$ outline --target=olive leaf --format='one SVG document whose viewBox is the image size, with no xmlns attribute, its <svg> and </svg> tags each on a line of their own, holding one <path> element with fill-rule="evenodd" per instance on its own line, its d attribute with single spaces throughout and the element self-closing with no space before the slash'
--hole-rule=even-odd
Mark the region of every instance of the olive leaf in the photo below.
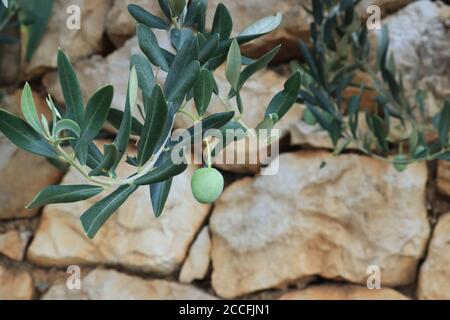
<svg viewBox="0 0 450 320">
<path fill-rule="evenodd" d="M 217 6 L 214 18 L 211 33 L 214 34 L 218 34 L 221 40 L 229 39 L 233 28 L 233 24 L 232 19 L 230 13 L 226 7 L 221 3 Z"/>
<path fill-rule="evenodd" d="M 55 185 L 53 186 L 48 186 L 38 193 L 31 203 L 27 205 L 26 209 L 32 209 L 46 205 L 50 204 L 63 203 L 70 203 L 82 201 L 93 197 L 99 194 L 104 190 L 102 187 L 89 185 Z"/>
<path fill-rule="evenodd" d="M 26 122 L 13 114 L 1 109 L 0 110 L 0 130 L 12 143 L 25 150 L 38 155 L 51 158 L 57 158 L 57 155 L 51 145 L 37 132 Z"/>
<path fill-rule="evenodd" d="M 241 54 L 239 46 L 237 40 L 233 40 L 230 47 L 227 57 L 226 72 L 226 77 L 228 81 L 231 85 L 233 89 L 238 90 L 240 74 L 241 72 Z"/>
<path fill-rule="evenodd" d="M 21 105 L 22 112 L 26 120 L 31 127 L 39 133 L 43 133 L 43 132 L 36 109 L 31 89 L 28 83 L 26 83 L 22 92 Z"/>
<path fill-rule="evenodd" d="M 194 87 L 194 99 L 198 115 L 201 116 L 206 112 L 209 105 L 211 101 L 212 96 L 214 87 L 214 79 L 212 73 L 206 69 L 202 69 L 199 76 L 198 80 Z"/>
<path fill-rule="evenodd" d="M 138 161 L 138 166 L 141 166 L 147 162 L 152 156 L 159 141 L 160 136 L 163 132 L 167 120 L 168 112 L 168 106 L 161 88 L 159 85 L 154 87 L 152 94 L 149 98 L 144 97 L 144 103 L 146 111 L 146 117 L 144 127 L 138 145 L 138 153 L 137 157 Z"/>
<path fill-rule="evenodd" d="M 160 67 L 167 72 L 170 68 L 168 63 L 164 54 L 160 48 L 156 37 L 152 29 L 142 24 L 138 24 L 137 28 L 137 32 L 139 45 L 142 51 L 150 61 L 153 64 Z"/>
<path fill-rule="evenodd" d="M 299 71 L 297 71 L 285 82 L 284 86 L 284 90 L 280 92 L 273 98 L 268 107 L 266 111 L 265 116 L 266 118 L 272 114 L 276 114 L 280 120 L 296 102 L 298 94 L 300 90 L 301 82 L 301 75 Z"/>
<path fill-rule="evenodd" d="M 137 22 L 142 24 L 150 28 L 163 29 L 168 29 L 170 28 L 170 24 L 169 22 L 164 20 L 159 17 L 152 14 L 141 7 L 137 5 L 132 4 L 128 6 L 128 10 L 129 12 Z"/>
<path fill-rule="evenodd" d="M 60 82 L 67 110 L 68 117 L 82 127 L 83 126 L 84 112 L 84 105 L 80 85 L 77 77 L 69 60 L 63 51 L 59 49 L 57 58 L 58 72 Z"/>
<path fill-rule="evenodd" d="M 123 203 L 139 188 L 135 185 L 123 185 L 111 194 L 93 206 L 84 213 L 82 215 L 80 219 L 83 227 L 87 235 L 91 239 L 93 239 L 99 230 L 106 222 L 114 212 L 118 210 Z"/>
</svg>

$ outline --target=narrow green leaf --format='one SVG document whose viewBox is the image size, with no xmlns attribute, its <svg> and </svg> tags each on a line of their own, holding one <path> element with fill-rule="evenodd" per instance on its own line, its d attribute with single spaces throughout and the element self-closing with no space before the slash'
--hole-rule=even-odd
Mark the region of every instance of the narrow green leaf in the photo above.
<svg viewBox="0 0 450 320">
<path fill-rule="evenodd" d="M 184 72 L 180 74 L 180 77 L 173 87 L 171 87 L 172 77 L 170 77 L 170 83 L 169 81 L 170 71 L 165 85 L 165 89 L 166 95 L 168 92 L 167 100 L 179 106 L 187 93 L 193 87 L 197 80 L 199 75 L 200 65 L 198 61 L 191 61 L 183 70 Z"/>
<path fill-rule="evenodd" d="M 441 112 L 440 117 L 438 128 L 440 141 L 442 146 L 446 146 L 448 144 L 448 140 L 450 127 L 450 102 L 446 102 Z"/>
<path fill-rule="evenodd" d="M 180 16 L 183 12 L 187 4 L 187 1 L 185 0 L 168 0 L 170 11 L 172 18 L 176 18 Z"/>
<path fill-rule="evenodd" d="M 389 151 L 388 143 L 386 137 L 387 139 L 387 134 L 384 125 L 383 120 L 378 116 L 374 115 L 372 116 L 371 116 L 373 131 L 373 133 L 377 140 L 379 145 L 382 149 L 386 155 Z"/>
<path fill-rule="evenodd" d="M 271 114 L 276 113 L 280 120 L 289 110 L 293 106 L 297 99 L 300 90 L 301 82 L 301 76 L 299 71 L 297 71 L 285 82 L 284 86 L 284 90 L 276 95 L 275 96 L 270 103 L 264 116 L 267 117 Z"/>
<path fill-rule="evenodd" d="M 78 79 L 69 60 L 63 51 L 59 48 L 57 60 L 59 78 L 61 86 L 65 101 L 68 117 L 82 127 L 83 126 L 84 112 L 84 107 L 81 89 Z"/>
<path fill-rule="evenodd" d="M 168 116 L 168 107 L 164 95 L 160 86 L 155 86 L 155 87 L 150 98 L 144 98 L 144 103 L 146 110 L 146 117 L 143 131 L 139 141 L 137 159 L 138 157 L 138 166 L 144 165 L 152 156 L 163 132 Z"/>
<path fill-rule="evenodd" d="M 227 58 L 226 71 L 226 77 L 228 81 L 231 85 L 233 89 L 238 90 L 240 74 L 241 72 L 241 63 L 242 59 L 239 44 L 235 39 L 233 41 L 228 52 Z"/>
<path fill-rule="evenodd" d="M 93 239 L 97 233 L 115 211 L 117 211 L 120 207 L 139 187 L 135 185 L 125 185 L 120 187 L 110 195 L 106 197 L 102 200 L 86 211 L 81 217 L 81 222 L 84 229 L 87 235 L 91 239 Z"/>
<path fill-rule="evenodd" d="M 200 72 L 199 78 L 194 87 L 194 99 L 197 111 L 199 116 L 203 116 L 207 109 L 211 101 L 212 96 L 213 92 L 214 81 L 212 73 L 206 69 L 202 69 Z"/>
<path fill-rule="evenodd" d="M 151 201 L 153 210 L 156 217 L 160 217 L 163 211 L 173 182 L 173 178 L 161 182 L 152 184 L 149 186 L 150 190 Z"/>
<path fill-rule="evenodd" d="M 161 10 L 168 19 L 170 20 L 171 18 L 170 8 L 169 7 L 168 0 L 158 0 L 158 2 L 160 6 Z"/>
<path fill-rule="evenodd" d="M 128 8 L 129 13 L 134 17 L 137 22 L 142 24 L 145 25 L 150 28 L 163 29 L 167 30 L 171 27 L 169 22 L 164 20 L 159 17 L 152 14 L 138 5 L 130 4 Z"/>
<path fill-rule="evenodd" d="M 378 70 L 384 70 L 387 58 L 387 55 L 389 43 L 389 38 L 388 29 L 387 25 L 383 25 L 383 27 L 382 28 L 378 34 L 378 39 L 377 60 L 377 66 Z"/>
<path fill-rule="evenodd" d="M 26 122 L 13 114 L 1 109 L 0 110 L 0 130 L 12 143 L 25 150 L 38 155 L 51 158 L 57 158 L 57 155 L 50 144 Z"/>
<path fill-rule="evenodd" d="M 219 44 L 219 35 L 217 34 L 212 34 L 205 43 L 200 49 L 199 56 L 199 60 L 201 65 L 205 64 L 213 55 L 217 48 Z"/>
<path fill-rule="evenodd" d="M 81 135 L 81 128 L 73 120 L 67 119 L 62 119 L 55 124 L 54 129 L 54 137 L 59 137 L 60 133 L 66 130 L 71 132 L 71 133 L 75 134 L 75 136 L 79 138 Z"/>
<path fill-rule="evenodd" d="M 156 217 L 160 217 L 164 209 L 171 187 L 174 178 L 171 178 L 161 182 L 149 185 L 151 202 L 154 214 Z M 159 167 L 170 158 L 172 152 L 163 152 L 160 156 L 156 162 L 154 167 Z"/>
<path fill-rule="evenodd" d="M 275 16 L 269 16 L 261 19 L 250 25 L 243 30 L 241 32 L 238 36 L 237 39 L 241 44 L 247 42 L 251 41 L 262 36 L 271 32 L 280 26 L 282 19 L 282 15 L 283 14 L 279 13 Z"/>
<path fill-rule="evenodd" d="M 101 163 L 89 173 L 89 176 L 100 176 L 105 174 L 109 172 L 114 166 L 117 162 L 117 160 L 119 153 L 115 145 L 113 144 L 106 144 L 104 147 L 104 157 Z"/>
<path fill-rule="evenodd" d="M 247 66 L 241 73 L 239 79 L 238 90 L 239 92 L 245 83 L 247 81 L 256 73 L 261 70 L 267 67 L 267 66 L 272 60 L 274 58 L 281 48 L 281 45 L 279 45 L 263 56 L 256 61 Z M 235 91 L 231 91 L 233 92 L 230 92 L 229 98 L 233 97 L 235 95 Z"/>
<path fill-rule="evenodd" d="M 93 197 L 97 195 L 103 191 L 103 187 L 88 185 L 52 185 L 54 186 L 49 186 L 39 192 L 29 205 L 27 205 L 27 209 L 31 209 L 43 206 L 50 204 L 63 203 L 70 203 L 82 201 Z"/>
<path fill-rule="evenodd" d="M 196 37 L 192 37 L 184 42 L 181 48 L 175 58 L 171 66 L 167 76 L 164 88 L 164 91 L 167 101 L 173 102 L 176 108 L 182 103 L 178 100 L 182 100 L 186 94 L 193 86 L 198 76 L 199 70 L 199 62 L 197 61 L 199 53 L 199 45 Z"/>
<path fill-rule="evenodd" d="M 82 134 L 77 144 L 77 147 L 81 147 L 86 145 L 94 139 L 101 130 L 103 126 L 106 121 L 110 108 L 113 99 L 114 89 L 112 85 L 108 85 L 100 89 L 92 95 L 87 104 L 82 130 Z"/>
<path fill-rule="evenodd" d="M 187 164 L 185 163 L 178 164 L 174 164 L 170 158 L 165 161 L 158 167 L 152 170 L 152 171 L 140 178 L 136 179 L 134 183 L 137 185 L 149 185 L 165 181 L 184 172 L 187 168 Z"/>
<path fill-rule="evenodd" d="M 220 36 L 220 40 L 224 40 L 229 39 L 230 36 L 232 31 L 233 25 L 232 19 L 230 13 L 226 7 L 221 3 L 217 6 L 213 22 L 212 30 L 211 33 L 213 34 L 217 34 Z"/>
<path fill-rule="evenodd" d="M 42 127 L 41 127 L 36 109 L 31 89 L 27 81 L 24 87 L 22 94 L 21 102 L 21 106 L 22 112 L 26 120 L 31 127 L 39 133 L 43 133 Z"/>
<path fill-rule="evenodd" d="M 104 158 L 103 154 L 100 151 L 96 145 L 92 142 L 88 145 L 88 155 L 86 163 L 89 168 L 94 169 L 98 167 L 103 160 Z"/>
<path fill-rule="evenodd" d="M 142 51 L 145 55 L 150 61 L 153 65 L 161 67 L 166 73 L 170 68 L 165 56 L 160 48 L 156 37 L 153 31 L 148 27 L 142 24 L 138 24 L 137 28 L 137 32 L 139 45 Z"/>
<path fill-rule="evenodd" d="M 135 68 L 137 73 L 138 81 L 139 86 L 142 91 L 144 95 L 150 96 L 153 89 L 156 83 L 151 64 L 145 56 L 138 54 L 134 54 L 131 58 L 131 63 Z"/>
<path fill-rule="evenodd" d="M 109 113 L 108 114 L 107 121 L 117 130 L 119 130 L 124 116 L 124 112 L 121 111 L 116 109 L 110 109 Z M 133 116 L 132 121 L 131 134 L 139 136 L 142 134 L 143 126 L 139 120 L 134 117 Z"/>
<path fill-rule="evenodd" d="M 128 88 L 126 101 L 121 124 L 117 135 L 114 141 L 114 145 L 115 145 L 118 151 L 117 161 L 115 165 L 116 166 L 127 150 L 129 142 L 129 138 L 131 133 L 133 114 L 135 106 L 137 95 L 136 70 L 133 66 L 130 74 Z"/>
</svg>

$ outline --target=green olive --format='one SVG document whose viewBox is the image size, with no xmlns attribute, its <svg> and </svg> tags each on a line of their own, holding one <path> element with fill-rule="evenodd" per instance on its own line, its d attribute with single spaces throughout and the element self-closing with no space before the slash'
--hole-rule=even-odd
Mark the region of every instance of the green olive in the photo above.
<svg viewBox="0 0 450 320">
<path fill-rule="evenodd" d="M 215 202 L 220 196 L 223 190 L 224 186 L 224 179 L 221 173 L 217 170 L 213 168 L 202 168 L 196 170 L 192 177 L 191 184 L 192 191 L 195 198 L 198 202 L 207 204 Z"/>
<path fill-rule="evenodd" d="M 406 156 L 404 155 L 398 155 L 394 158 L 394 162 L 393 163 L 395 168 L 398 172 L 402 172 L 406 170 L 408 166 L 408 160 Z"/>
</svg>

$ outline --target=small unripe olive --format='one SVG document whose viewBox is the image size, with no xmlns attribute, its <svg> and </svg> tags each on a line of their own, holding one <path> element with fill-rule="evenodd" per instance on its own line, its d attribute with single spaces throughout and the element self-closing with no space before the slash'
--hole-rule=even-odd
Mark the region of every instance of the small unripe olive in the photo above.
<svg viewBox="0 0 450 320">
<path fill-rule="evenodd" d="M 316 125 L 317 123 L 316 119 L 312 112 L 308 109 L 307 109 L 304 114 L 303 118 L 304 122 L 305 122 L 310 125 Z"/>
<path fill-rule="evenodd" d="M 408 166 L 407 157 L 403 155 L 397 155 L 394 159 L 394 165 L 395 169 L 399 172 L 402 172 L 406 170 Z"/>
<path fill-rule="evenodd" d="M 192 192 L 195 198 L 198 202 L 207 204 L 215 202 L 220 196 L 223 190 L 224 186 L 224 180 L 222 174 L 217 170 L 213 168 L 202 168 L 196 170 L 192 177 L 191 184 Z"/>
</svg>

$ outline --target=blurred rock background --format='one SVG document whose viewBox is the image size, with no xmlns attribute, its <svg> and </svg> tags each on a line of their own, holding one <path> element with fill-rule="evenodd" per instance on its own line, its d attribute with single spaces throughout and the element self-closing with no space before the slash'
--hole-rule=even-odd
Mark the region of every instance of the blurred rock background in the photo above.
<svg viewBox="0 0 450 320">
<path fill-rule="evenodd" d="M 93 242 L 82 232 L 79 217 L 91 202 L 63 205 L 51 205 L 36 211 L 24 210 L 25 206 L 41 188 L 49 184 L 80 182 L 80 177 L 74 172 L 63 173 L 44 160 L 19 150 L 0 135 L 0 299 L 210 299 L 233 298 L 266 299 L 450 299 L 450 212 L 450 163 L 442 162 L 412 165 L 401 174 L 385 163 L 350 152 L 338 157 L 332 157 L 326 134 L 302 122 L 303 106 L 297 105 L 281 124 L 284 134 L 279 174 L 275 176 L 259 176 L 259 166 L 219 166 L 227 178 L 227 187 L 221 199 L 213 206 L 200 205 L 192 198 L 189 181 L 192 169 L 176 178 L 164 215 L 159 220 L 153 217 L 148 193 L 144 189 L 134 195 L 105 226 Z M 44 97 L 50 92 L 58 103 L 63 103 L 55 69 L 57 48 L 61 45 L 74 64 L 87 99 L 101 84 L 112 83 L 115 87 L 114 107 L 120 108 L 124 104 L 130 55 L 138 50 L 134 21 L 125 9 L 129 3 L 139 4 L 152 12 L 160 13 L 156 0 L 56 0 L 46 33 L 31 61 L 26 63 L 20 61 L 20 46 L 2 47 L 3 53 L 0 63 L 0 106 L 19 113 L 21 88 L 25 80 L 31 81 L 39 108 L 46 113 Z M 399 0 L 364 0 L 359 7 L 362 13 L 369 4 L 379 5 L 390 30 L 391 49 L 403 71 L 409 93 L 419 86 L 430 91 L 426 106 L 431 110 L 439 108 L 444 100 L 450 98 L 450 7 L 442 2 Z M 298 47 L 298 38 L 308 39 L 309 18 L 302 6 L 309 0 L 221 0 L 232 12 L 236 30 L 240 30 L 250 22 L 278 11 L 284 14 L 283 26 L 273 34 L 246 46 L 243 50 L 250 56 L 258 56 L 282 42 L 283 49 L 270 69 L 261 72 L 243 89 L 243 98 L 247 105 L 246 122 L 255 126 L 274 93 L 280 90 L 289 73 L 288 62 L 294 59 L 302 61 Z M 81 7 L 81 30 L 65 29 L 66 8 L 74 4 Z M 82 290 L 67 290 L 68 265 L 81 266 Z M 367 267 L 377 265 L 381 270 L 381 290 L 367 290 Z M 157 32 L 163 47 L 169 47 L 167 34 Z M 210 0 L 211 17 L 219 0 Z M 111 139 L 113 133 L 106 130 L 103 139 Z M 323 160 L 328 165 L 321 169 Z"/>
</svg>

